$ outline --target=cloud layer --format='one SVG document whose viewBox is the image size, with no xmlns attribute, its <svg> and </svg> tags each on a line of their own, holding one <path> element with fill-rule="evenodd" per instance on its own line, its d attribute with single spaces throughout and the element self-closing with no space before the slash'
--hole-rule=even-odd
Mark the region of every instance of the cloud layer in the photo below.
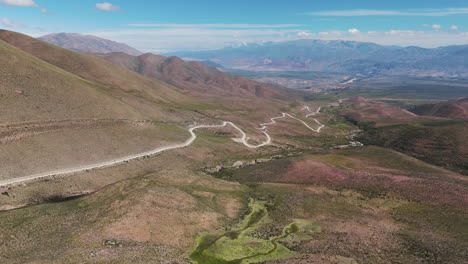
<svg viewBox="0 0 468 264">
<path fill-rule="evenodd" d="M 164 28 L 289 28 L 302 26 L 297 24 L 130 24 L 127 26 L 138 27 L 143 27 Z"/>
<path fill-rule="evenodd" d="M 32 0 L 0 0 L 0 3 L 7 5 L 13 6 L 26 7 L 40 7 Z"/>
<path fill-rule="evenodd" d="M 33 0 L 0 0 L 0 3 L 6 5 L 10 6 L 23 7 L 27 7 L 40 8 L 41 13 L 46 14 L 52 13 L 50 12 L 44 7 L 38 4 Z"/>
<path fill-rule="evenodd" d="M 307 15 L 318 16 L 373 16 L 444 16 L 464 14 L 468 14 L 468 8 L 445 8 L 441 9 L 419 9 L 403 11 L 393 10 L 372 10 L 364 9 L 344 10 L 324 11 L 314 12 L 310 12 L 306 13 Z"/>
<path fill-rule="evenodd" d="M 368 42 L 373 42 L 384 45 L 435 47 L 468 43 L 468 32 L 463 32 L 446 26 L 444 31 L 442 25 L 428 25 L 432 29 L 428 31 L 409 30 L 363 31 L 357 28 L 351 28 L 346 30 L 334 31 L 313 32 L 305 29 L 299 25 L 255 25 L 231 24 L 131 24 L 130 28 L 90 32 L 85 33 L 126 43 L 143 51 L 159 53 L 177 51 L 218 49 L 228 46 L 239 45 L 245 43 L 261 43 L 271 41 L 284 41 L 302 39 L 313 39 L 334 40 L 338 39 Z"/>
</svg>

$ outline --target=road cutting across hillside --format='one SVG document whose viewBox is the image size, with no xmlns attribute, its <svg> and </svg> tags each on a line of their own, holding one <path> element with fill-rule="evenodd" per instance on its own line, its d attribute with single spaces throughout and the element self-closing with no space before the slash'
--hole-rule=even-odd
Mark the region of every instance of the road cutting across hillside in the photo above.
<svg viewBox="0 0 468 264">
<path fill-rule="evenodd" d="M 73 168 L 60 170 L 38 174 L 7 180 L 0 181 L 0 187 L 21 183 L 29 181 L 66 175 L 74 174 L 82 172 L 109 167 L 146 157 L 152 156 L 166 151 L 188 147 L 198 138 L 194 131 L 198 129 L 209 128 L 222 128 L 227 126 L 231 126 L 241 134 L 241 138 L 233 138 L 232 140 L 240 143 L 249 148 L 255 149 L 272 144 L 272 137 L 266 131 L 268 126 L 278 123 L 275 120 L 289 117 L 298 121 L 304 125 L 309 129 L 315 132 L 319 133 L 321 129 L 326 126 L 314 118 L 313 120 L 321 127 L 315 129 L 302 120 L 287 113 L 282 113 L 281 116 L 271 118 L 269 123 L 260 124 L 259 130 L 266 136 L 266 140 L 256 145 L 251 144 L 248 142 L 249 138 L 243 130 L 235 124 L 229 121 L 223 121 L 223 123 L 219 125 L 197 125 L 187 129 L 191 136 L 183 143 L 161 147 L 153 150 L 100 163 Z M 321 111 L 321 107 L 313 113 L 308 106 L 303 107 L 310 112 L 306 117 L 317 114 Z"/>
</svg>

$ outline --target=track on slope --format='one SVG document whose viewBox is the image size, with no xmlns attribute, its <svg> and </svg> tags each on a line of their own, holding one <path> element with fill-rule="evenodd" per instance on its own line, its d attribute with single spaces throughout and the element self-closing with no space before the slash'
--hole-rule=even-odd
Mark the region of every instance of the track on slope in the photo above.
<svg viewBox="0 0 468 264">
<path fill-rule="evenodd" d="M 98 169 L 109 167 L 145 157 L 152 156 L 166 151 L 188 147 L 198 138 L 194 131 L 198 129 L 209 128 L 222 128 L 227 126 L 231 126 L 243 135 L 239 138 L 232 138 L 236 142 L 241 143 L 248 148 L 256 149 L 271 144 L 272 140 L 271 136 L 267 132 L 267 126 L 275 124 L 277 119 L 282 119 L 288 117 L 297 120 L 313 132 L 320 133 L 321 129 L 325 127 L 325 125 L 320 123 L 317 119 L 313 118 L 313 120 L 321 127 L 315 129 L 302 120 L 287 113 L 282 113 L 281 116 L 270 118 L 271 122 L 260 124 L 259 130 L 266 136 L 266 140 L 256 145 L 248 143 L 249 138 L 245 132 L 235 124 L 229 121 L 223 121 L 223 123 L 219 125 L 199 125 L 189 128 L 188 131 L 192 136 L 183 143 L 175 144 L 157 148 L 153 150 L 132 155 L 95 164 L 73 168 L 60 170 L 21 177 L 9 180 L 0 181 L 0 187 L 21 183 L 29 181 L 47 178 L 64 175 L 68 175 Z M 320 113 L 321 107 L 313 113 L 307 105 L 302 110 L 307 110 L 311 113 L 305 116 L 308 117 Z"/>
</svg>

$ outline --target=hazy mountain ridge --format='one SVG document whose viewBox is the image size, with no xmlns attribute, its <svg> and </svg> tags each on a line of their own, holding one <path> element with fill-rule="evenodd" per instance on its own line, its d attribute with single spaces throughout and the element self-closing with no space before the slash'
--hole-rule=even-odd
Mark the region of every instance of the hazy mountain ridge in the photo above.
<svg viewBox="0 0 468 264">
<path fill-rule="evenodd" d="M 55 45 L 70 49 L 75 51 L 87 53 L 101 53 L 120 52 L 124 52 L 131 55 L 139 55 L 143 54 L 143 53 L 125 44 L 89 35 L 83 35 L 75 33 L 55 33 L 47 35 L 37 38 L 39 39 Z"/>
<path fill-rule="evenodd" d="M 383 46 L 373 43 L 337 40 L 328 41 L 322 40 L 296 40 L 292 41 L 260 44 L 251 44 L 235 48 L 227 48 L 218 50 L 197 52 L 179 52 L 167 54 L 206 60 L 211 60 L 226 67 L 231 67 L 255 70 L 299 70 L 372 74 L 372 73 L 414 75 L 448 76 L 463 77 L 468 76 L 468 45 L 450 46 L 430 49 L 411 46 L 409 47 Z"/>
</svg>

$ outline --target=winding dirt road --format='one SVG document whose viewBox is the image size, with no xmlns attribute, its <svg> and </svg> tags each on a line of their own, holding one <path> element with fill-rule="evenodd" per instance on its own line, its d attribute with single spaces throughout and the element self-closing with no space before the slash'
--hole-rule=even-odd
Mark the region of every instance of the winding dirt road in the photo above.
<svg viewBox="0 0 468 264">
<path fill-rule="evenodd" d="M 310 110 L 311 109 L 307 106 L 306 106 L 302 109 L 305 110 L 306 110 L 310 113 L 305 116 L 308 117 L 314 116 L 320 113 L 322 106 L 319 107 L 315 112 Z M 313 118 L 312 118 L 320 127 L 317 129 L 311 129 L 314 131 L 318 133 L 322 130 L 321 129 L 325 127 L 325 125 L 319 122 L 317 119 Z"/>
<path fill-rule="evenodd" d="M 29 181 L 47 178 L 58 176 L 74 174 L 91 170 L 109 167 L 145 157 L 148 157 L 163 152 L 176 149 L 188 147 L 198 138 L 194 131 L 198 129 L 209 128 L 221 128 L 230 125 L 241 134 L 241 138 L 233 138 L 234 141 L 240 143 L 249 148 L 256 149 L 271 144 L 272 140 L 271 136 L 266 131 L 268 126 L 278 123 L 275 120 L 289 117 L 298 121 L 304 125 L 309 129 L 318 133 L 326 126 L 322 124 L 316 119 L 312 118 L 321 127 L 315 129 L 302 120 L 287 113 L 282 113 L 282 116 L 271 118 L 269 123 L 260 124 L 259 130 L 266 136 L 266 140 L 256 145 L 248 143 L 249 138 L 245 132 L 234 123 L 227 121 L 223 121 L 223 123 L 219 125 L 199 125 L 189 128 L 188 131 L 192 136 L 183 143 L 161 147 L 153 150 L 103 162 L 80 167 L 47 172 L 13 179 L 0 181 L 0 187 L 21 183 Z M 311 111 L 309 106 L 303 107 L 311 113 L 305 116 L 307 117 L 318 114 L 321 110 L 321 106 L 316 112 Z"/>
</svg>

